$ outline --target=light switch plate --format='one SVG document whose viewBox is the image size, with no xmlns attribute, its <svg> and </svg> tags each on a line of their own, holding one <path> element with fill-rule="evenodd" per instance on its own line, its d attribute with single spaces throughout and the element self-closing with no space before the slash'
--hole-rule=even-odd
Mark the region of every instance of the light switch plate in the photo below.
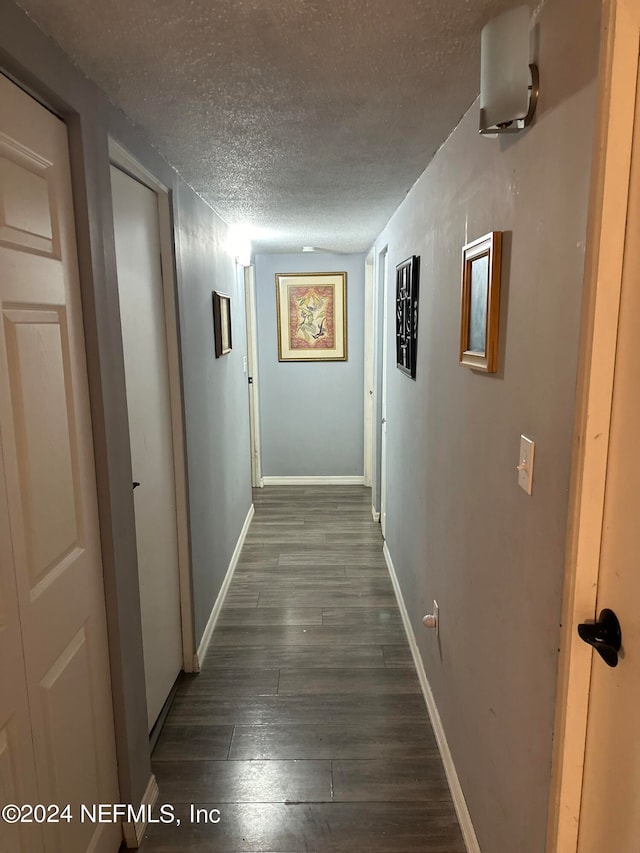
<svg viewBox="0 0 640 853">
<path fill-rule="evenodd" d="M 535 442 L 521 434 L 520 441 L 519 463 L 517 467 L 518 473 L 518 484 L 528 495 L 532 494 L 533 471 Z"/>
</svg>

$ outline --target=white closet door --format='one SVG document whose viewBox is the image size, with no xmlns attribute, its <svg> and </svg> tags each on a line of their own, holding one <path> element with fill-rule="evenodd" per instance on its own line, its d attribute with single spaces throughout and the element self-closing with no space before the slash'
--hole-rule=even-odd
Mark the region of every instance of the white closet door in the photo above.
<svg viewBox="0 0 640 853">
<path fill-rule="evenodd" d="M 93 452 L 66 126 L 11 82 L 0 75 L 0 428 L 2 460 L 0 471 L 0 783 L 4 801 L 71 804 L 77 816 L 79 803 L 118 802 L 111 692 Z M 121 840 L 119 825 L 74 822 L 48 825 L 28 839 L 0 824 L 2 850 L 56 853 L 115 853 Z M 32 748 L 25 736 L 31 727 Z"/>
<path fill-rule="evenodd" d="M 156 194 L 118 169 L 111 168 L 118 282 L 124 351 L 133 477 L 140 485 L 134 493 L 149 730 L 153 726 L 182 667 L 182 649 L 175 486 L 167 351 L 157 198 Z"/>
</svg>

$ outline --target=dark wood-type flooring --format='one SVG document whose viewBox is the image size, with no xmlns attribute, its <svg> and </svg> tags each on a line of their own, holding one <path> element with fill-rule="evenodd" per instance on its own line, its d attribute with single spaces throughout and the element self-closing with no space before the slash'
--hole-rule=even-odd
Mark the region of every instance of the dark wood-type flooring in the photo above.
<svg viewBox="0 0 640 853">
<path fill-rule="evenodd" d="M 270 487 L 254 491 L 256 513 L 200 675 L 184 677 L 155 750 L 152 763 L 160 788 L 159 803 L 175 804 L 181 826 L 150 826 L 142 853 L 240 853 L 244 851 L 343 853 L 465 853 L 463 842 L 382 553 L 380 526 L 372 521 L 370 490 L 362 487 L 308 487 Z M 191 824 L 190 804 L 221 811 L 219 825 Z"/>
</svg>

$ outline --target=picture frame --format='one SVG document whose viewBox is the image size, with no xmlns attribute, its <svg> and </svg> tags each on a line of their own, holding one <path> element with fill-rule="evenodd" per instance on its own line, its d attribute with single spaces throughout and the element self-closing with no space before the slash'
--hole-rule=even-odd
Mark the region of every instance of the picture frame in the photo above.
<svg viewBox="0 0 640 853">
<path fill-rule="evenodd" d="M 334 362 L 347 361 L 347 272 L 322 272 L 318 273 L 276 273 L 276 291 L 278 358 L 279 362 Z"/>
<path fill-rule="evenodd" d="M 465 245 L 462 251 L 460 342 L 459 360 L 461 364 L 475 370 L 490 373 L 496 372 L 498 364 L 501 260 L 502 232 L 493 231 Z"/>
<path fill-rule="evenodd" d="M 418 327 L 419 281 L 420 257 L 412 256 L 396 266 L 396 363 L 399 370 L 412 379 L 416 380 Z"/>
<path fill-rule="evenodd" d="M 213 306 L 214 338 L 216 359 L 228 353 L 232 350 L 231 318 L 231 299 L 229 295 L 215 291 L 212 292 Z"/>
</svg>

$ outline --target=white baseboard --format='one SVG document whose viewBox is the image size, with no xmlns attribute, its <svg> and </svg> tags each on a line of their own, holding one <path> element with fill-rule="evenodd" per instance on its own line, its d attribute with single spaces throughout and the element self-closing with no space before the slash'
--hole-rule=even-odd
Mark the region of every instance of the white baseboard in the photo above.
<svg viewBox="0 0 640 853">
<path fill-rule="evenodd" d="M 140 847 L 147 827 L 147 820 L 134 822 L 123 822 L 122 827 L 124 842 L 128 849 L 136 849 Z M 145 812 L 148 814 L 157 801 L 159 794 L 159 790 L 155 776 L 152 774 L 147 785 L 142 801 L 140 805 L 145 807 Z"/>
<path fill-rule="evenodd" d="M 371 510 L 373 519 L 376 523 L 380 521 L 380 512 L 375 510 L 375 509 L 372 504 Z"/>
<path fill-rule="evenodd" d="M 205 657 L 217 621 L 238 563 L 241 551 L 244 544 L 249 527 L 255 511 L 253 503 L 250 507 L 231 558 L 229 566 L 224 580 L 214 605 L 205 629 L 196 654 L 197 662 L 197 667 L 196 671 L 199 671 Z"/>
<path fill-rule="evenodd" d="M 403 598 L 398 579 L 388 546 L 385 540 L 383 551 L 400 611 L 403 623 L 417 673 L 427 706 L 428 712 L 434 732 L 463 837 L 467 848 L 468 853 L 481 853 L 480 848 L 456 770 L 433 694 L 429 684 L 410 620 Z"/>
<path fill-rule="evenodd" d="M 284 476 L 266 476 L 262 478 L 264 486 L 275 485 L 364 485 L 364 476 L 292 476 L 288 477 Z"/>
</svg>

